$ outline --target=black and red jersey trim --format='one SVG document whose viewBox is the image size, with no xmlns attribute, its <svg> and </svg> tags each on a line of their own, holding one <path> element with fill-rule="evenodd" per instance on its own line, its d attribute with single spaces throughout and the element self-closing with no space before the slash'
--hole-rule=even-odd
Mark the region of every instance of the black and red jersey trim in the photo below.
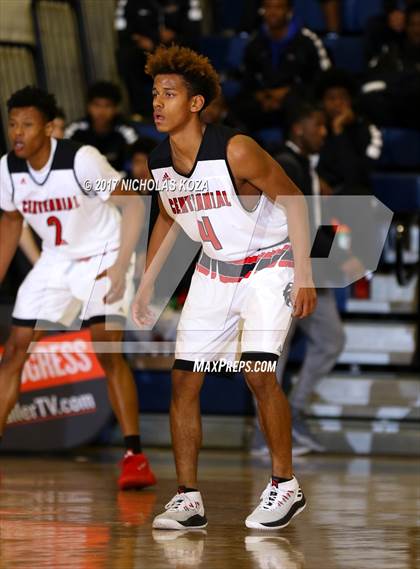
<svg viewBox="0 0 420 569">
<path fill-rule="evenodd" d="M 245 258 L 245 259 L 228 262 L 212 259 L 203 251 L 196 265 L 196 270 L 207 276 L 210 275 L 212 279 L 219 277 L 220 281 L 226 283 L 233 283 L 238 282 L 249 277 L 254 271 L 258 271 L 276 266 L 290 267 L 294 267 L 293 255 L 290 243 L 286 243 L 280 247 L 269 251 L 265 251 Z"/>
</svg>

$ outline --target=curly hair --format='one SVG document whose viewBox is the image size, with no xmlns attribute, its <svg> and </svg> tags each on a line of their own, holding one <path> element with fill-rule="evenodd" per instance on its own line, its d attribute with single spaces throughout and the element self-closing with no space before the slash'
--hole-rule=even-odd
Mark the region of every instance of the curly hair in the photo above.
<svg viewBox="0 0 420 569">
<path fill-rule="evenodd" d="M 15 108 L 34 107 L 40 111 L 44 115 L 48 122 L 53 120 L 58 115 L 58 110 L 55 96 L 35 86 L 27 86 L 12 94 L 7 103 L 8 112 Z"/>
<path fill-rule="evenodd" d="M 160 74 L 176 74 L 182 76 L 187 85 L 188 91 L 191 96 L 200 95 L 204 97 L 205 101 L 203 109 L 219 96 L 221 92 L 219 76 L 207 57 L 199 54 L 189 48 L 174 45 L 169 47 L 159 46 L 154 53 L 148 55 L 147 62 L 145 68 L 146 73 L 153 78 Z"/>
</svg>

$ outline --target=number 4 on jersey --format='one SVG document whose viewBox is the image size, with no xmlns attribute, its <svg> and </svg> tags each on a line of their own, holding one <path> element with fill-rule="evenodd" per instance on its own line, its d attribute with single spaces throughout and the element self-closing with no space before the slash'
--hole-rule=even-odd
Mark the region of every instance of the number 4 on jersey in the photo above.
<svg viewBox="0 0 420 569">
<path fill-rule="evenodd" d="M 215 250 L 219 250 L 223 248 L 221 244 L 216 235 L 210 220 L 208 216 L 204 216 L 201 221 L 197 220 L 200 236 L 202 241 L 211 243 Z"/>
</svg>

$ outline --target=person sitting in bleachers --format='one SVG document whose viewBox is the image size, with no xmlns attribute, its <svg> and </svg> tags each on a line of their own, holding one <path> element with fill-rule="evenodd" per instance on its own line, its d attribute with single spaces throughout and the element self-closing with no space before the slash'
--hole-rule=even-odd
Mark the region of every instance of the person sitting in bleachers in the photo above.
<svg viewBox="0 0 420 569">
<path fill-rule="evenodd" d="M 106 81 L 99 81 L 90 87 L 88 93 L 87 116 L 70 124 L 65 131 L 65 138 L 70 138 L 78 142 L 96 147 L 107 159 L 114 169 L 123 172 L 128 155 L 128 146 L 134 143 L 138 137 L 134 128 L 124 122 L 119 111 L 119 105 L 121 101 L 121 90 L 116 84 Z"/>
<path fill-rule="evenodd" d="M 202 121 L 206 124 L 223 124 L 229 127 L 238 129 L 245 133 L 246 133 L 246 127 L 238 118 L 235 114 L 231 106 L 222 94 L 215 99 L 202 111 L 201 116 Z"/>
<path fill-rule="evenodd" d="M 261 0 L 247 0 L 244 4 L 240 24 L 237 31 L 249 33 L 252 32 L 261 25 Z M 340 32 L 341 28 L 341 0 L 318 0 L 321 6 L 325 21 L 327 32 L 336 34 Z"/>
<path fill-rule="evenodd" d="M 402 39 L 398 41 L 390 40 L 382 45 L 380 53 L 372 58 L 369 63 L 369 69 L 363 88 L 362 108 L 367 116 L 374 122 L 382 126 L 413 128 L 420 128 L 420 1 L 416 0 L 407 7 L 405 15 L 405 29 Z"/>
<path fill-rule="evenodd" d="M 66 116 L 64 110 L 61 108 L 57 108 L 56 118 L 53 121 L 53 126 L 52 137 L 58 139 L 63 139 L 65 135 L 66 121 Z"/>
<path fill-rule="evenodd" d="M 330 68 L 331 63 L 322 41 L 315 33 L 306 28 L 301 28 L 294 16 L 291 0 L 264 0 L 262 5 L 263 9 L 263 23 L 260 29 L 251 39 L 246 48 L 244 60 L 242 91 L 235 106 L 239 116 L 247 125 L 251 131 L 281 123 L 285 99 L 291 91 L 299 91 L 307 93 L 310 87 L 322 72 Z"/>
<path fill-rule="evenodd" d="M 406 7 L 413 3 L 413 0 L 383 0 L 384 9 L 382 14 L 372 17 L 368 22 L 366 27 L 364 40 L 365 44 L 365 56 L 367 62 L 380 54 L 383 46 L 396 43 L 399 44 L 403 43 L 406 21 L 406 16 L 405 11 Z"/>
<path fill-rule="evenodd" d="M 194 47 L 195 43 L 201 32 L 202 11 L 198 0 L 161 0 L 157 2 L 153 0 L 118 0 L 115 16 L 115 28 L 118 33 L 118 43 L 117 60 L 119 72 L 127 88 L 132 112 L 143 117 L 152 117 L 152 80 L 144 72 L 147 54 L 155 49 L 159 44 L 170 45 L 174 43 Z"/>
<path fill-rule="evenodd" d="M 380 157 L 383 143 L 381 133 L 377 127 L 363 119 L 355 109 L 353 99 L 357 86 L 351 75 L 343 70 L 332 69 L 325 74 L 318 85 L 318 97 L 322 104 L 327 120 L 328 133 L 320 154 L 318 170 L 321 180 L 321 188 L 324 194 L 342 194 L 349 195 L 370 192 L 370 177 L 372 169 Z"/>
</svg>

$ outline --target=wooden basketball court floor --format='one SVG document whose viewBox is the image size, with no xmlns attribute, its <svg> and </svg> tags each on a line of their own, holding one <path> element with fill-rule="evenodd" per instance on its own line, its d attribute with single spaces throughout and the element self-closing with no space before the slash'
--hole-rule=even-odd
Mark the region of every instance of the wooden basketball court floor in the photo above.
<svg viewBox="0 0 420 569">
<path fill-rule="evenodd" d="M 138 492 L 118 492 L 116 488 L 117 462 L 121 455 L 120 449 L 92 449 L 65 456 L 0 456 L 0 568 L 5 569 L 162 569 L 170 568 L 227 569 L 414 569 L 419 566 L 419 462 L 414 459 L 308 456 L 295 461 L 295 470 L 309 501 L 306 511 L 280 532 L 257 532 L 246 529 L 242 521 L 254 506 L 267 481 L 269 466 L 240 452 L 204 451 L 201 458 L 201 489 L 204 495 L 209 523 L 207 530 L 191 532 L 152 531 L 151 524 L 153 515 L 159 512 L 175 491 L 173 461 L 169 451 L 155 450 L 148 453 L 159 479 L 158 487 Z"/>
</svg>

